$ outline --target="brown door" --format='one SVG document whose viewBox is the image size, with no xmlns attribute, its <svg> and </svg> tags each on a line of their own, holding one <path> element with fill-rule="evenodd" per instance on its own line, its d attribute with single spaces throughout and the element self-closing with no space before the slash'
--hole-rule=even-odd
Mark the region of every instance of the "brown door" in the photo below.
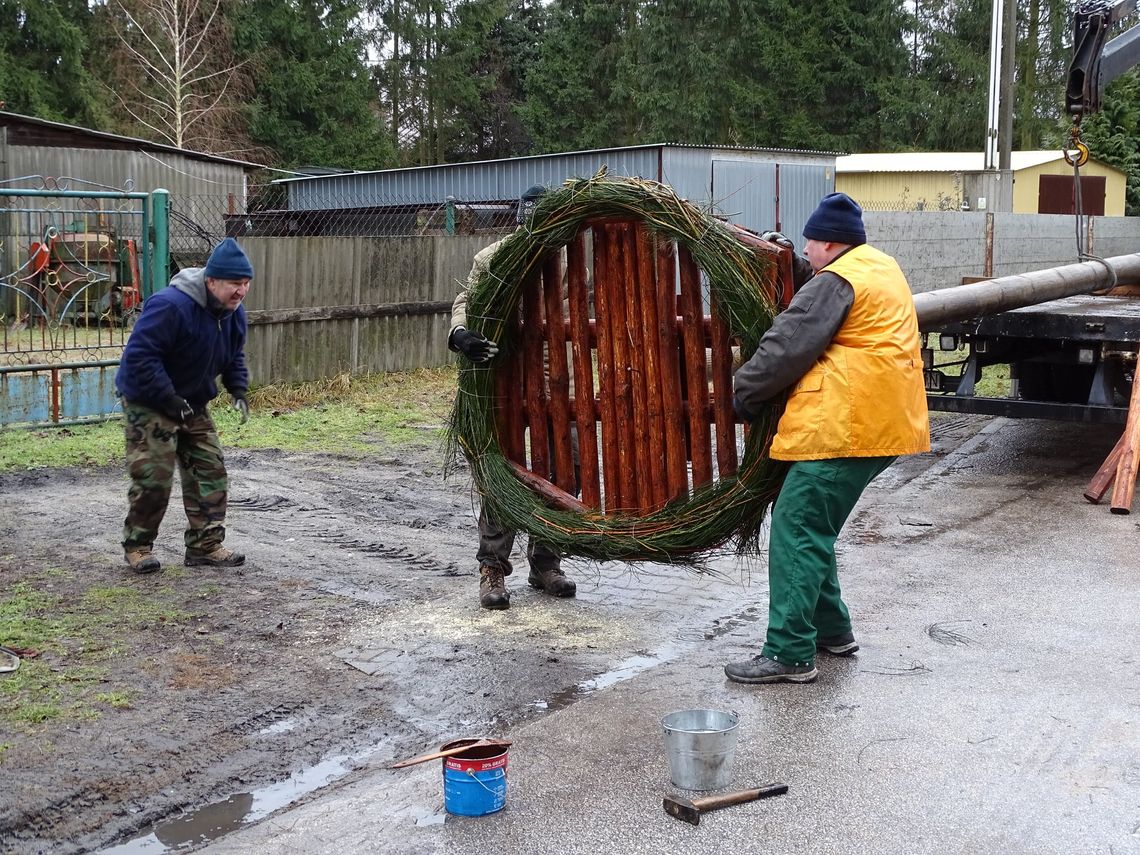
<svg viewBox="0 0 1140 855">
<path fill-rule="evenodd" d="M 1039 192 L 1038 213 L 1049 214 L 1076 214 L 1073 177 L 1062 175 L 1040 175 L 1039 180 Z M 1105 176 L 1082 176 L 1080 180 L 1082 209 L 1084 215 L 1104 216 L 1105 208 L 1106 180 Z"/>
</svg>

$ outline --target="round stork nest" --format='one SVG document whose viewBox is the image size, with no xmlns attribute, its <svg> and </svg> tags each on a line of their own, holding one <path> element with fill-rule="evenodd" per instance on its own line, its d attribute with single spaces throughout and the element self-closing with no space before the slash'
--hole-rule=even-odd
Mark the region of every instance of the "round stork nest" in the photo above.
<svg viewBox="0 0 1140 855">
<path fill-rule="evenodd" d="M 777 311 L 766 295 L 773 292 L 774 262 L 744 245 L 723 222 L 679 197 L 666 185 L 640 179 L 606 177 L 604 169 L 591 179 L 573 179 L 542 197 L 527 228 L 515 231 L 502 242 L 486 269 L 466 294 L 468 326 L 500 344 L 500 354 L 485 364 L 473 364 L 461 356 L 457 394 L 449 434 L 449 451 L 465 455 L 485 507 L 503 526 L 528 533 L 561 554 L 597 560 L 648 561 L 699 565 L 734 541 L 739 553 L 757 547 L 762 520 L 780 489 L 786 466 L 767 457 L 779 409 L 770 407 L 750 425 L 737 475 L 709 483 L 649 514 L 578 512 L 552 508 L 514 474 L 497 437 L 493 404 L 496 366 L 521 346 L 516 325 L 507 321 L 518 317 L 524 287 L 550 254 L 571 242 L 588 219 L 616 218 L 642 222 L 652 234 L 686 247 L 708 279 L 718 314 L 747 360 Z"/>
</svg>

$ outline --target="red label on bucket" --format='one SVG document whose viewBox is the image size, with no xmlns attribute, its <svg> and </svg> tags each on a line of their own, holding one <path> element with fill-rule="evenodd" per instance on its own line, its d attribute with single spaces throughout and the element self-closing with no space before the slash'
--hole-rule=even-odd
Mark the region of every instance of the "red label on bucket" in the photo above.
<svg viewBox="0 0 1140 855">
<path fill-rule="evenodd" d="M 492 757 L 484 758 L 465 759 L 458 755 L 444 758 L 445 768 L 456 771 L 469 772 L 480 772 L 506 768 L 508 763 L 508 753 L 505 751 L 500 754 Z"/>
</svg>

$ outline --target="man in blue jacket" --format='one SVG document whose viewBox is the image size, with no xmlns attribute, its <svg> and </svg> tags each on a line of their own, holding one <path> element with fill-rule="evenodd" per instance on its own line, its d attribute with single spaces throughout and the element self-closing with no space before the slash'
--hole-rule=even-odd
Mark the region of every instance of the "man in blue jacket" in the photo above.
<svg viewBox="0 0 1140 855">
<path fill-rule="evenodd" d="M 115 380 L 123 402 L 127 468 L 131 481 L 122 543 L 126 561 L 136 573 L 152 573 L 161 568 L 152 548 L 169 501 L 175 467 L 180 471 L 183 503 L 188 520 L 185 539 L 185 566 L 235 567 L 244 563 L 244 555 L 223 547 L 228 491 L 228 478 L 217 432 L 206 406 L 218 393 L 216 378 L 220 375 L 244 423 L 248 417 L 248 372 L 243 355 L 248 323 L 242 304 L 254 272 L 247 256 L 233 238 L 225 238 L 211 253 L 204 268 L 188 268 L 176 274 L 168 287 L 150 296 L 129 338 Z"/>
</svg>

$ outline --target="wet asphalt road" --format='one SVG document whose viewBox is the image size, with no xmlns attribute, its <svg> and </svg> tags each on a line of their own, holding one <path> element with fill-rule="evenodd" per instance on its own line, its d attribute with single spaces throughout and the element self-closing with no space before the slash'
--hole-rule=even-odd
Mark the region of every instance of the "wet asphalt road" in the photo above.
<svg viewBox="0 0 1140 855">
<path fill-rule="evenodd" d="M 766 602 L 763 556 L 747 573 L 731 558 L 721 562 L 722 579 L 666 571 L 635 574 L 608 565 L 583 578 L 578 601 L 554 602 L 523 592 L 503 616 L 471 614 L 467 600 L 444 601 L 430 620 L 421 614 L 406 632 L 424 644 L 445 644 L 448 631 L 508 634 L 523 648 L 548 630 L 599 650 L 597 670 L 570 690 L 546 695 L 520 670 L 513 691 L 534 700 L 538 715 L 505 731 L 512 741 L 506 810 L 480 819 L 445 815 L 439 761 L 395 772 L 375 755 L 339 783 L 205 847 L 210 853 L 559 853 L 1115 853 L 1140 852 L 1140 525 L 1140 513 L 1119 517 L 1084 501 L 1080 492 L 1117 437 L 1111 428 L 959 417 L 936 424 L 936 453 L 901 461 L 871 486 L 840 540 L 840 576 L 862 648 L 851 660 L 821 659 L 817 684 L 743 687 L 724 680 L 722 664 L 755 653 L 763 631 Z M 659 720 L 668 711 L 697 707 L 734 710 L 742 716 L 732 787 L 786 781 L 788 795 L 710 813 L 695 828 L 663 814 L 661 799 L 671 788 Z M 361 636 L 345 655 L 383 648 L 389 638 Z"/>
</svg>

